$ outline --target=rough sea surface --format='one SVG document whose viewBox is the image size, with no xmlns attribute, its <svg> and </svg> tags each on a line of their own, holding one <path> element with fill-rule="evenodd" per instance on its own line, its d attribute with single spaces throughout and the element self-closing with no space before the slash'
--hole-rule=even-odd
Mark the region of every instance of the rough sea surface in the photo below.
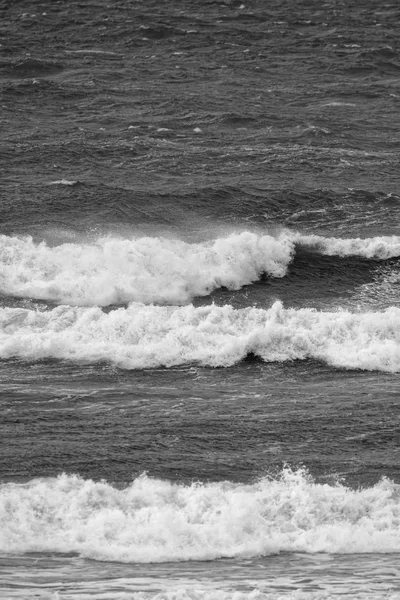
<svg viewBox="0 0 400 600">
<path fill-rule="evenodd" d="M 375 0 L 0 0 L 0 599 L 129 600 L 400 599 L 400 4 Z"/>
</svg>

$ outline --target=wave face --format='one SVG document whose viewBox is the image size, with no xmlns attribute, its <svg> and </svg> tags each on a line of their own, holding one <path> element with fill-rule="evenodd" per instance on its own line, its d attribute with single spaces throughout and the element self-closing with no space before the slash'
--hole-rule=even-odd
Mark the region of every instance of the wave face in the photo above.
<svg viewBox="0 0 400 600">
<path fill-rule="evenodd" d="M 165 307 L 134 304 L 105 313 L 98 307 L 91 308 L 59 306 L 50 311 L 38 311 L 16 308 L 0 308 L 0 358 L 18 357 L 31 360 L 54 358 L 88 362 L 108 361 L 122 368 L 133 369 L 180 365 L 194 363 L 205 366 L 231 366 L 252 354 L 268 362 L 311 359 L 321 360 L 336 367 L 394 372 L 400 371 L 400 309 L 393 307 L 381 312 L 356 313 L 346 312 L 320 312 L 313 309 L 285 309 L 278 301 L 268 310 L 253 308 L 235 309 L 231 306 L 179 307 Z"/>
<path fill-rule="evenodd" d="M 50 247 L 46 242 L 36 243 L 30 238 L 0 236 L 0 292 L 6 295 L 47 300 L 71 305 L 100 306 L 132 302 L 175 304 L 183 304 L 198 296 L 205 296 L 217 288 L 224 287 L 235 290 L 256 281 L 265 274 L 271 277 L 284 277 L 298 245 L 331 256 L 358 256 L 367 258 L 384 259 L 400 256 L 400 238 L 394 236 L 363 239 L 346 239 L 326 238 L 314 235 L 305 236 L 285 230 L 276 236 L 245 231 L 211 241 L 191 244 L 183 241 L 156 237 L 147 237 L 131 239 L 102 238 L 91 244 L 67 243 Z"/>
<path fill-rule="evenodd" d="M 284 470 L 277 479 L 264 478 L 252 485 L 234 484 L 229 482 L 183 485 L 141 476 L 123 490 L 104 482 L 98 483 L 75 476 L 62 475 L 53 479 L 33 480 L 25 484 L 8 483 L 0 485 L 0 550 L 10 552 L 50 551 L 59 552 L 75 552 L 92 559 L 128 562 L 157 562 L 216 559 L 222 557 L 254 557 L 283 551 L 298 552 L 360 553 L 375 552 L 400 552 L 400 487 L 385 479 L 373 487 L 361 490 L 352 490 L 341 485 L 332 486 L 317 484 L 303 471 Z"/>
</svg>

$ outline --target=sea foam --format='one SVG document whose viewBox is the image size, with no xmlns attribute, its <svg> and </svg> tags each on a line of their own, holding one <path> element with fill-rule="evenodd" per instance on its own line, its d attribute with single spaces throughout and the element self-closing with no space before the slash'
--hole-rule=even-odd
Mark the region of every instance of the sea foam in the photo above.
<svg viewBox="0 0 400 600">
<path fill-rule="evenodd" d="M 0 551 L 17 553 L 37 551 L 72 552 L 97 560 L 132 562 L 154 562 L 216 559 L 220 557 L 252 557 L 285 551 L 294 552 L 367 553 L 400 552 L 400 496 L 398 486 L 387 480 L 383 480 L 370 489 L 354 490 L 338 485 L 317 484 L 303 471 L 293 471 L 286 468 L 277 479 L 264 478 L 253 484 L 216 483 L 183 485 L 141 476 L 121 490 L 105 482 L 96 482 L 72 475 L 64 475 L 51 479 L 37 479 L 24 484 L 4 483 L 0 485 Z"/>
<path fill-rule="evenodd" d="M 284 233 L 277 237 L 245 232 L 207 242 L 190 244 L 183 241 L 156 237 L 148 237 L 129 239 L 102 238 L 91 244 L 67 243 L 52 247 L 43 242 L 37 244 L 30 238 L 0 236 L 0 290 L 3 294 L 49 300 L 76 305 L 108 305 L 132 301 L 182 304 L 197 296 L 205 296 L 218 287 L 237 289 L 258 280 L 263 273 L 273 277 L 283 277 L 294 252 L 294 242 Z"/>
<path fill-rule="evenodd" d="M 252 354 L 268 362 L 279 362 L 293 360 L 316 359 L 337 367 L 394 372 L 400 371 L 400 308 L 391 307 L 381 312 L 354 313 L 347 311 L 323 312 L 312 309 L 286 309 L 277 301 L 269 310 L 250 307 L 236 310 L 231 305 L 195 307 L 191 304 L 183 307 L 156 306 L 133 303 L 126 307 L 105 312 L 99 307 L 79 307 L 59 306 L 50 311 L 7 308 L 0 308 L 0 358 L 17 357 L 30 360 L 54 358 L 86 362 L 108 361 L 122 368 L 137 369 L 163 366 L 168 367 L 193 363 L 204 366 L 225 367 L 231 366 Z"/>
<path fill-rule="evenodd" d="M 332 237 L 328 238 L 316 235 L 307 235 L 295 234 L 294 239 L 303 246 L 317 251 L 324 255 L 344 257 L 353 256 L 357 256 L 365 258 L 384 260 L 400 256 L 400 236 L 381 236 L 370 238 L 353 238 L 345 239 Z"/>
<path fill-rule="evenodd" d="M 160 237 L 139 237 L 130 239 L 100 238 L 90 243 L 65 243 L 51 247 L 44 241 L 36 244 L 31 237 L 0 236 L 0 292 L 7 295 L 47 300 L 71 305 L 102 306 L 132 302 L 175 304 L 185 304 L 196 296 L 205 296 L 217 288 L 224 287 L 235 290 L 256 281 L 264 274 L 270 277 L 284 277 L 295 254 L 296 246 L 301 246 L 321 254 L 343 256 L 357 256 L 375 259 L 385 259 L 400 255 L 400 238 L 394 236 L 363 239 L 326 238 L 315 235 L 304 235 L 286 230 L 274 235 L 244 231 L 209 241 L 194 243 Z"/>
</svg>

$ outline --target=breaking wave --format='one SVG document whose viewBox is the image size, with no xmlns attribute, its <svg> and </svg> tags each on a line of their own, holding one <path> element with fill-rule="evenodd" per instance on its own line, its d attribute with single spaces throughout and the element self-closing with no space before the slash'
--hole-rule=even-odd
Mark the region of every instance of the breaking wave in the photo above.
<svg viewBox="0 0 400 600">
<path fill-rule="evenodd" d="M 316 235 L 304 235 L 296 234 L 295 238 L 298 243 L 305 247 L 316 250 L 325 255 L 343 257 L 355 256 L 372 259 L 384 260 L 400 256 L 400 237 L 396 236 L 381 236 L 370 238 L 354 238 L 344 239 L 331 237 L 327 238 Z"/>
<path fill-rule="evenodd" d="M 44 242 L 35 244 L 31 238 L 12 238 L 0 237 L 0 263 L 2 267 L 0 278 L 0 288 L 3 293 L 39 299 L 48 299 L 76 305 L 107 305 L 132 301 L 182 304 L 194 297 L 207 295 L 217 287 L 237 289 L 258 279 L 264 273 L 274 277 L 284 277 L 293 252 L 293 242 L 285 235 L 276 238 L 269 235 L 259 236 L 248 231 L 209 242 L 190 244 L 180 240 L 152 237 L 147 237 L 129 240 L 115 239 L 100 239 L 94 244 L 81 244 L 71 243 L 50 247 Z"/>
<path fill-rule="evenodd" d="M 226 482 L 184 485 L 140 476 L 124 489 L 118 489 L 105 482 L 98 482 L 64 474 L 52 479 L 36 479 L 24 484 L 8 483 L 0 484 L 0 551 L 13 553 L 38 551 L 73 552 L 97 560 L 129 562 L 159 562 L 215 559 L 221 557 L 253 557 L 287 551 L 291 552 L 368 553 L 400 552 L 400 488 L 386 478 L 371 488 L 355 490 L 339 485 L 316 484 L 304 470 L 295 471 L 285 468 L 277 479 L 264 478 L 253 484 L 237 484 Z"/>
<path fill-rule="evenodd" d="M 391 307 L 381 312 L 353 313 L 348 311 L 322 312 L 312 309 L 285 309 L 278 301 L 269 310 L 250 308 L 236 309 L 229 305 L 196 307 L 189 305 L 182 307 L 155 306 L 132 303 L 126 308 L 119 308 L 106 313 L 101 308 L 59 306 L 49 311 L 30 310 L 19 308 L 0 308 L 0 358 L 18 357 L 30 360 L 54 358 L 86 362 L 107 361 L 125 369 L 137 369 L 163 366 L 168 367 L 193 363 L 205 366 L 231 366 L 252 354 L 268 362 L 311 359 L 323 361 L 336 367 L 394 372 L 400 371 L 400 308 Z"/>
<path fill-rule="evenodd" d="M 0 236 L 0 293 L 7 295 L 47 300 L 71 305 L 102 306 L 132 302 L 175 304 L 185 304 L 196 296 L 205 296 L 217 288 L 224 287 L 235 290 L 256 281 L 264 274 L 270 277 L 284 277 L 298 245 L 326 255 L 357 256 L 382 260 L 400 255 L 400 238 L 395 236 L 364 239 L 346 239 L 326 238 L 314 235 L 305 236 L 286 230 L 275 236 L 246 231 L 206 242 L 193 243 L 159 237 L 146 237 L 129 239 L 101 238 L 92 243 L 65 243 L 51 247 L 44 241 L 36 244 L 31 237 L 18 237 Z"/>
</svg>

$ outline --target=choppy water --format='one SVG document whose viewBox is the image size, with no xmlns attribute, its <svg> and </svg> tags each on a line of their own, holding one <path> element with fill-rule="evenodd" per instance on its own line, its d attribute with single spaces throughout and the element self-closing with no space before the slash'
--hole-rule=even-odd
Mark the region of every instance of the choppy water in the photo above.
<svg viewBox="0 0 400 600">
<path fill-rule="evenodd" d="M 58 599 L 259 600 L 263 598 L 400 598 L 400 384 L 399 71 L 399 10 L 396 2 L 223 0 L 128 0 L 75 2 L 0 1 L 0 411 L 0 598 Z"/>
</svg>

